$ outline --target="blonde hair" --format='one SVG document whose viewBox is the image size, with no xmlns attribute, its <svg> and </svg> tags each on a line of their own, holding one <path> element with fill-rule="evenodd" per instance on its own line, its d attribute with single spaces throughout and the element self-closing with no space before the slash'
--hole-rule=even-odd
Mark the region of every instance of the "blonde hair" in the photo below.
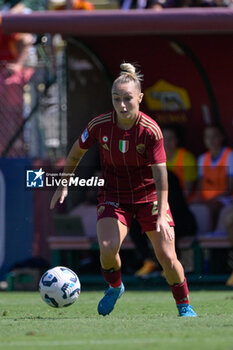
<svg viewBox="0 0 233 350">
<path fill-rule="evenodd" d="M 113 83 L 113 86 L 118 83 L 127 83 L 133 81 L 136 85 L 139 91 L 141 92 L 141 82 L 143 79 L 143 75 L 139 72 L 141 71 L 136 71 L 136 67 L 133 64 L 129 63 L 122 63 L 120 66 L 121 71 L 119 76 L 115 80 Z"/>
</svg>

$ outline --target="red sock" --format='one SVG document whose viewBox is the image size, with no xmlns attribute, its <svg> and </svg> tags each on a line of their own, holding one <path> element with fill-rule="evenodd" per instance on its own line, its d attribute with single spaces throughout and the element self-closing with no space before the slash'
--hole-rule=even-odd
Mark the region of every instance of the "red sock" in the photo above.
<svg viewBox="0 0 233 350">
<path fill-rule="evenodd" d="M 173 296 L 176 302 L 176 304 L 189 304 L 189 291 L 186 278 L 185 278 L 184 282 L 180 284 L 175 284 L 177 285 L 170 286 L 173 294 Z"/>
<path fill-rule="evenodd" d="M 121 277 L 121 269 L 114 271 L 114 269 L 104 270 L 106 269 L 101 268 L 102 273 L 105 280 L 111 287 L 115 288 L 120 286 L 122 282 Z"/>
</svg>

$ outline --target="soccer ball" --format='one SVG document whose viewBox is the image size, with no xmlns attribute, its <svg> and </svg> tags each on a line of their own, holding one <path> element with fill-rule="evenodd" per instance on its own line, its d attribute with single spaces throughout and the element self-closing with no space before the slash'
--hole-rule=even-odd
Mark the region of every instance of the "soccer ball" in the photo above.
<svg viewBox="0 0 233 350">
<path fill-rule="evenodd" d="M 51 269 L 44 273 L 40 280 L 39 285 L 39 289 L 42 300 L 46 302 L 47 305 L 57 308 L 70 306 L 72 304 L 78 299 L 80 292 L 80 282 L 78 277 L 73 271 L 66 267 L 60 266 Z"/>
</svg>

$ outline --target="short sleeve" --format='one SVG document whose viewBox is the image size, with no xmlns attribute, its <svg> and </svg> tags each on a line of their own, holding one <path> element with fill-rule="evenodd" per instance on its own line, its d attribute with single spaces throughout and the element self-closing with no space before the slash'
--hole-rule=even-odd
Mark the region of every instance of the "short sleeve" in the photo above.
<svg viewBox="0 0 233 350">
<path fill-rule="evenodd" d="M 88 126 L 87 126 L 82 133 L 79 138 L 79 144 L 80 148 L 84 149 L 88 149 L 96 142 L 95 133 L 94 129 L 92 127 L 92 129 Z"/>
<path fill-rule="evenodd" d="M 149 136 L 149 141 L 147 151 L 147 157 L 150 163 L 153 164 L 165 163 L 166 161 L 166 155 L 163 142 L 163 138 L 158 139 L 157 140 L 153 134 Z"/>
</svg>

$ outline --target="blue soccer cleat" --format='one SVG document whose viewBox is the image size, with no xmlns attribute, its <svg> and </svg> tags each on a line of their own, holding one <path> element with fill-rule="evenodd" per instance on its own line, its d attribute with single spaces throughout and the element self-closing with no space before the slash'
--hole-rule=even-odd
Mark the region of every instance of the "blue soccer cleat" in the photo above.
<svg viewBox="0 0 233 350">
<path fill-rule="evenodd" d="M 179 312 L 179 316 L 184 317 L 197 317 L 197 315 L 194 311 L 192 306 L 188 304 L 177 304 L 177 307 Z"/>
<path fill-rule="evenodd" d="M 121 282 L 121 286 L 116 288 L 110 287 L 105 293 L 105 295 L 101 300 L 98 305 L 98 312 L 99 314 L 104 316 L 107 315 L 113 310 L 116 303 L 117 299 L 119 299 L 124 292 L 125 290 L 124 284 L 122 283 Z"/>
</svg>

